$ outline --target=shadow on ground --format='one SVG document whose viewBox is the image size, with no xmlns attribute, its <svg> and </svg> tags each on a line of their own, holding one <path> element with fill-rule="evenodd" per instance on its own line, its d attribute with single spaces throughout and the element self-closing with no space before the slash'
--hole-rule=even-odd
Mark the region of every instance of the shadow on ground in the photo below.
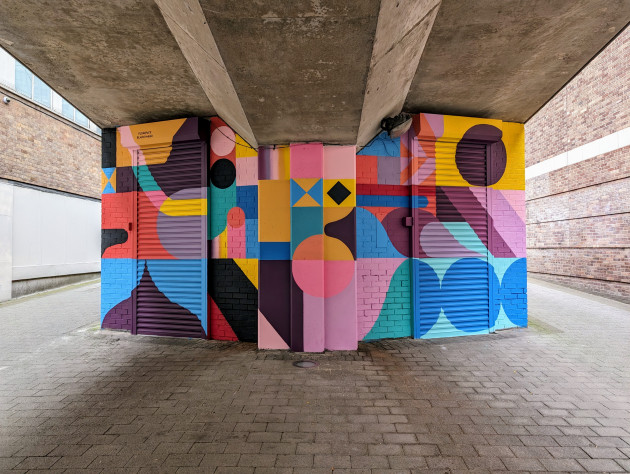
<svg viewBox="0 0 630 474">
<path fill-rule="evenodd" d="M 358 351 L 303 355 L 280 351 L 259 351 L 254 344 L 133 336 L 87 326 L 67 332 L 12 361 L 0 373 L 0 469 L 26 472 L 33 469 L 140 472 L 335 472 L 584 471 L 612 472 L 630 470 L 630 347 L 630 320 L 627 311 L 584 299 L 562 304 L 565 310 L 558 313 L 561 295 L 553 294 L 555 304 L 545 300 L 557 290 L 534 286 L 530 293 L 531 327 L 475 337 L 426 341 L 405 339 L 361 343 Z M 300 369 L 291 364 L 306 357 L 320 363 L 316 368 Z"/>
</svg>

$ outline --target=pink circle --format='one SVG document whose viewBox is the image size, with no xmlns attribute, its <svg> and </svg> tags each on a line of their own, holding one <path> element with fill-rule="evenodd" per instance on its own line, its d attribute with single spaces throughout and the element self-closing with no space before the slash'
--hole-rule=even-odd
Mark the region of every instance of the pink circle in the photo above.
<svg viewBox="0 0 630 474">
<path fill-rule="evenodd" d="M 355 268 L 355 262 L 352 260 L 328 260 L 324 261 L 320 260 L 292 260 L 292 267 L 293 277 L 300 288 L 306 293 L 312 296 L 321 297 L 328 297 L 336 295 L 345 289 L 352 280 Z"/>
<path fill-rule="evenodd" d="M 235 135 L 231 128 L 224 126 L 219 126 L 211 133 L 211 149 L 214 154 L 218 156 L 225 156 L 231 153 L 235 147 Z"/>
<path fill-rule="evenodd" d="M 353 279 L 355 271 L 355 264 L 354 260 L 326 260 L 324 263 L 325 272 L 324 291 L 324 296 L 327 297 L 333 296 L 343 291 Z"/>
</svg>

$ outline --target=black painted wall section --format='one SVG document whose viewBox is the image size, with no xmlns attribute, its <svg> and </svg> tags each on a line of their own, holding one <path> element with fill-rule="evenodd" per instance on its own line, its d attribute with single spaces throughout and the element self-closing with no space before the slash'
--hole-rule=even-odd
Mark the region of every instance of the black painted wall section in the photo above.
<svg viewBox="0 0 630 474">
<path fill-rule="evenodd" d="M 101 144 L 102 152 L 102 168 L 111 168 L 116 166 L 116 129 L 112 128 L 110 129 L 102 129 L 102 140 Z"/>
<path fill-rule="evenodd" d="M 123 229 L 101 229 L 101 255 L 103 255 L 106 249 L 114 245 L 125 243 L 128 239 L 128 232 Z"/>
<path fill-rule="evenodd" d="M 258 291 L 236 263 L 231 259 L 211 259 L 209 266 L 210 294 L 234 332 L 240 341 L 257 342 Z"/>
</svg>

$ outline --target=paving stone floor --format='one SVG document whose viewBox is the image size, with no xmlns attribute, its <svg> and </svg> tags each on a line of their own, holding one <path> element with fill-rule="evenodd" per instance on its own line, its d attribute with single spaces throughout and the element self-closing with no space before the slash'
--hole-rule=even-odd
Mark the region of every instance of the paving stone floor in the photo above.
<svg viewBox="0 0 630 474">
<path fill-rule="evenodd" d="M 391 340 L 361 345 L 358 352 L 340 352 L 311 356 L 321 364 L 315 369 L 301 369 L 291 366 L 301 355 L 275 351 L 258 351 L 253 344 L 143 337 L 98 330 L 99 286 L 92 284 L 0 305 L 0 472 L 100 472 L 307 473 L 510 472 L 622 472 L 630 470 L 630 307 L 533 281 L 530 285 L 530 327 L 491 335 L 431 341 Z"/>
</svg>

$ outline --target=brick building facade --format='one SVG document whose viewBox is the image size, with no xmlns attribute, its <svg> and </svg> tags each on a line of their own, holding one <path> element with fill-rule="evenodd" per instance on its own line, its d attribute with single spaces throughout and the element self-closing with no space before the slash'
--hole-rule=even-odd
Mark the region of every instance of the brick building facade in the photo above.
<svg viewBox="0 0 630 474">
<path fill-rule="evenodd" d="M 630 29 L 626 29 L 597 56 L 525 125 L 526 139 L 526 176 L 528 271 L 531 276 L 630 303 L 630 103 L 630 65 L 627 60 L 630 53 Z"/>
<path fill-rule="evenodd" d="M 70 104 L 0 48 L 0 301 L 49 288 L 96 277 L 100 271 L 100 197 L 102 186 L 100 163 L 101 140 L 98 128 Z"/>
<path fill-rule="evenodd" d="M 34 185 L 49 189 L 100 199 L 101 185 L 100 156 L 101 148 L 99 136 L 20 97 L 9 91 L 0 88 L 0 94 L 12 98 L 9 104 L 0 104 L 0 174 L 0 178 Z"/>
</svg>

